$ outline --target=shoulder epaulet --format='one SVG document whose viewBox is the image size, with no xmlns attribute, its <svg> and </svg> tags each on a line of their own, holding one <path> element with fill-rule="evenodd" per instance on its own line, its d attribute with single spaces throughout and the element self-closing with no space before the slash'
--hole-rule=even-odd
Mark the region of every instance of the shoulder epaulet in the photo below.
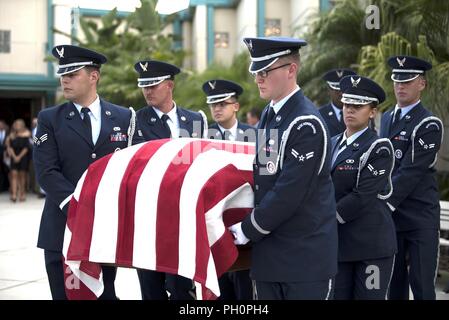
<svg viewBox="0 0 449 320">
<path fill-rule="evenodd" d="M 131 111 L 130 121 L 128 129 L 128 141 L 127 146 L 129 147 L 132 145 L 133 137 L 135 133 L 136 123 L 136 114 L 135 110 L 131 107 L 129 107 L 130 113 Z"/>
<path fill-rule="evenodd" d="M 317 128 L 312 122 L 316 121 L 319 125 L 319 128 L 323 134 L 324 140 L 323 148 L 322 157 L 318 173 L 319 175 L 325 163 L 328 142 L 325 128 L 321 120 L 317 116 L 313 115 L 307 115 L 305 116 L 300 116 L 294 119 L 290 124 L 286 131 L 283 132 L 280 148 L 279 154 L 277 160 L 276 166 L 277 168 L 279 163 L 279 169 L 282 169 L 286 144 L 291 132 L 293 128 L 297 125 L 296 130 L 299 131 L 306 127 L 312 128 L 313 134 L 317 134 Z"/>
<path fill-rule="evenodd" d="M 207 138 L 208 130 L 208 123 L 206 114 L 201 110 L 198 110 L 198 111 L 200 114 L 202 118 L 204 125 L 203 135 L 202 138 Z"/>
</svg>

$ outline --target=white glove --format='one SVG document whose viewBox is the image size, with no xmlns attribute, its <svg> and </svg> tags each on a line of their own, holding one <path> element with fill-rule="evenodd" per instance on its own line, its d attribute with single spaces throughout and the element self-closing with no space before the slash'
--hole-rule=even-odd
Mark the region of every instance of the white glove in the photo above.
<svg viewBox="0 0 449 320">
<path fill-rule="evenodd" d="M 250 240 L 245 235 L 242 230 L 241 223 L 241 222 L 238 223 L 233 225 L 228 228 L 229 230 L 233 235 L 235 239 L 234 242 L 237 245 L 243 245 L 249 242 Z"/>
</svg>

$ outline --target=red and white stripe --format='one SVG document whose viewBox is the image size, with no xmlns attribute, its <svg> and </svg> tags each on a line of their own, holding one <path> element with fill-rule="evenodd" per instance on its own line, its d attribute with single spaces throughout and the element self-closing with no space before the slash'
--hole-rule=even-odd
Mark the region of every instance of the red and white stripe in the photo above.
<svg viewBox="0 0 449 320">
<path fill-rule="evenodd" d="M 254 200 L 252 186 L 252 167 L 255 150 L 254 145 L 249 143 L 187 138 L 168 140 L 157 140 L 133 146 L 106 156 L 93 163 L 80 179 L 70 202 L 63 251 L 66 263 L 85 288 L 98 297 L 103 291 L 100 263 L 107 263 L 125 267 L 133 267 L 177 274 L 194 280 L 202 286 L 201 296 L 207 300 L 219 295 L 218 276 L 227 270 L 236 260 L 238 252 L 226 227 L 239 221 L 252 210 Z M 68 297 L 87 298 L 89 294 L 83 295 L 80 290 L 68 290 Z"/>
</svg>

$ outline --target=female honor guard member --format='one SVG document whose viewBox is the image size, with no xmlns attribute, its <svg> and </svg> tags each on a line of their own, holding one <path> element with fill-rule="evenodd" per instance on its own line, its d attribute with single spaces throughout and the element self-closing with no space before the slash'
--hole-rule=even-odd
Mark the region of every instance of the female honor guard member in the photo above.
<svg viewBox="0 0 449 320">
<path fill-rule="evenodd" d="M 379 139 L 376 133 L 369 129 L 369 121 L 375 117 L 378 104 L 385 100 L 385 94 L 382 88 L 370 79 L 359 76 L 346 76 L 339 82 L 342 93 L 343 113 L 346 131 L 332 138 L 332 177 L 335 189 L 335 197 L 337 205 L 338 235 L 338 271 L 335 283 L 335 299 L 348 300 L 386 299 L 396 251 L 396 241 L 394 223 L 385 201 L 391 194 L 391 175 L 394 162 L 393 149 L 389 139 Z"/>
<path fill-rule="evenodd" d="M 137 112 L 137 117 L 143 138 L 147 141 L 160 139 L 184 137 L 201 138 L 206 130 L 206 125 L 205 116 L 197 112 L 190 111 L 177 106 L 173 98 L 173 92 L 175 85 L 175 75 L 181 72 L 179 68 L 171 64 L 154 60 L 141 60 L 136 63 L 134 67 L 139 76 L 138 81 L 138 87 L 141 88 L 147 105 Z M 170 300 L 191 300 L 195 298 L 195 287 L 192 280 L 181 276 L 157 271 L 138 269 L 137 271 L 143 300 L 168 300 L 167 290 L 170 291 Z"/>
<path fill-rule="evenodd" d="M 334 191 L 330 173 L 330 139 L 324 123 L 317 109 L 297 85 L 297 77 L 300 66 L 299 48 L 307 44 L 301 39 L 269 37 L 271 38 L 244 38 L 251 56 L 251 64 L 249 70 L 254 76 L 261 98 L 271 101 L 263 113 L 258 129 L 256 148 L 257 152 L 254 167 L 255 208 L 243 221 L 230 227 L 236 238 L 235 244 L 244 244 L 250 239 L 252 243 L 251 267 L 250 274 L 255 283 L 254 292 L 257 299 L 291 300 L 298 299 L 332 299 L 333 278 L 337 270 L 337 222 L 335 218 L 335 206 Z"/>
<path fill-rule="evenodd" d="M 427 84 L 424 73 L 432 68 L 431 64 L 421 59 L 409 56 L 393 56 L 388 61 L 389 66 L 393 69 L 391 77 L 394 83 L 394 88 L 397 104 L 393 109 L 384 113 L 382 118 L 380 136 L 391 139 L 395 152 L 395 165 L 392 178 L 393 184 L 393 195 L 386 201 L 392 213 L 397 233 L 398 251 L 390 289 L 390 299 L 409 299 L 409 284 L 415 300 L 427 299 L 432 300 L 436 299 L 435 290 L 435 282 L 438 263 L 440 212 L 438 186 L 435 175 L 435 166 L 443 135 L 443 125 L 441 120 L 435 116 L 423 106 L 420 99 L 421 95 Z"/>
<path fill-rule="evenodd" d="M 69 203 L 78 181 L 89 165 L 98 159 L 119 149 L 127 147 L 134 136 L 133 143 L 144 142 L 133 131 L 137 131 L 134 113 L 123 107 L 112 104 L 100 98 L 97 93 L 97 85 L 100 78 L 100 67 L 108 60 L 101 54 L 84 48 L 68 45 L 53 47 L 52 53 L 59 61 L 59 68 L 57 74 L 61 76 L 60 80 L 64 97 L 69 101 L 58 106 L 42 110 L 38 116 L 38 125 L 34 143 L 33 159 L 39 184 L 47 192 L 39 232 L 38 247 L 45 249 L 45 263 L 53 299 L 66 299 L 62 253 L 64 234 Z M 104 291 L 100 299 L 116 299 L 114 284 L 116 268 L 108 266 L 103 266 Z"/>
</svg>

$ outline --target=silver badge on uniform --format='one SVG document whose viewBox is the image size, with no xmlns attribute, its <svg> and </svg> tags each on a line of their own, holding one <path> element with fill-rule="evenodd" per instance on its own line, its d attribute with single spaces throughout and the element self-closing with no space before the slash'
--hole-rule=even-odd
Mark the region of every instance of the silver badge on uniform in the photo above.
<svg viewBox="0 0 449 320">
<path fill-rule="evenodd" d="M 267 167 L 267 171 L 271 174 L 275 173 L 276 169 L 276 167 L 274 163 L 275 162 L 269 161 L 267 163 L 266 169 Z"/>
<path fill-rule="evenodd" d="M 412 117 L 410 115 L 406 115 L 405 118 L 407 120 L 408 120 Z"/>
<path fill-rule="evenodd" d="M 330 116 L 334 115 L 333 114 L 333 112 L 331 111 L 327 114 Z"/>
<path fill-rule="evenodd" d="M 359 148 L 359 143 L 353 143 L 353 147 L 357 148 L 358 146 Z"/>
<path fill-rule="evenodd" d="M 153 123 L 157 122 L 156 121 L 156 118 L 153 117 L 149 120 Z"/>
<path fill-rule="evenodd" d="M 406 131 L 402 131 L 401 130 L 400 135 L 406 135 Z"/>
<path fill-rule="evenodd" d="M 277 121 L 275 122 L 277 122 L 281 121 L 282 117 L 279 115 L 278 115 L 275 120 Z"/>
<path fill-rule="evenodd" d="M 112 115 L 110 114 L 112 113 L 108 110 L 104 113 L 108 116 Z"/>
<path fill-rule="evenodd" d="M 70 117 L 73 117 L 75 114 L 72 110 L 69 114 Z"/>
<path fill-rule="evenodd" d="M 270 139 L 268 142 L 268 143 L 270 146 L 274 144 L 275 143 L 274 139 Z"/>
<path fill-rule="evenodd" d="M 354 160 L 352 159 L 348 159 L 347 158 L 346 163 L 353 164 L 354 162 Z"/>
<path fill-rule="evenodd" d="M 181 116 L 181 119 L 182 121 L 186 121 L 186 117 L 185 116 Z"/>
<path fill-rule="evenodd" d="M 403 155 L 401 150 L 400 149 L 396 149 L 398 150 L 395 150 L 395 156 L 397 159 L 401 159 Z"/>
<path fill-rule="evenodd" d="M 119 131 L 122 129 L 119 127 L 114 127 L 113 130 L 115 131 Z"/>
</svg>

